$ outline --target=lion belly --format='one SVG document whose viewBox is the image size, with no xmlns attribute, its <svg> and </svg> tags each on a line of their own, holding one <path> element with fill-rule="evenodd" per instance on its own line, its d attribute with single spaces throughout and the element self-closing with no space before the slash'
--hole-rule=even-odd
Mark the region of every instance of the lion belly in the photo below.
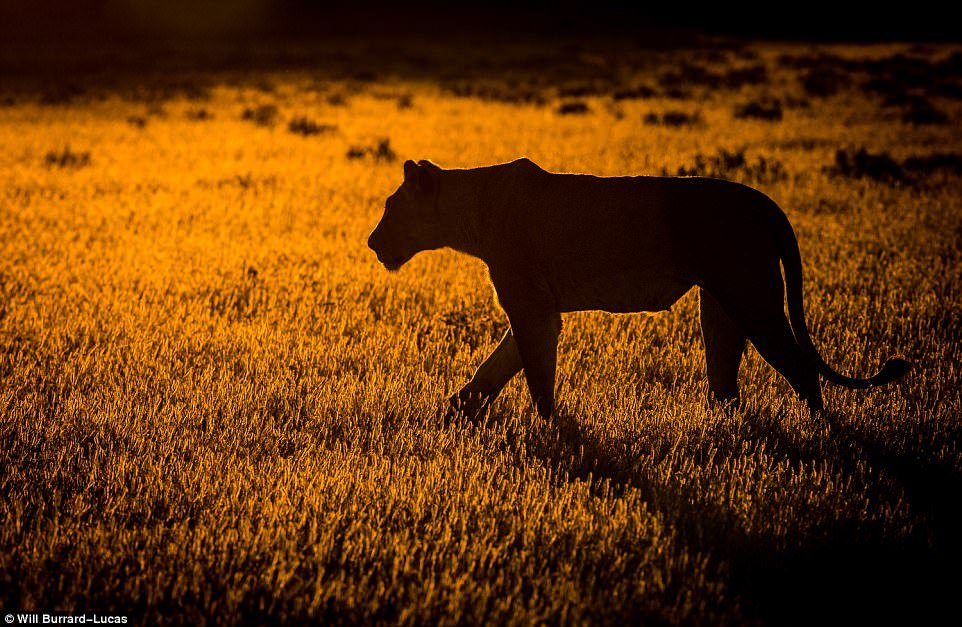
<svg viewBox="0 0 962 627">
<path fill-rule="evenodd" d="M 563 286 L 554 290 L 560 310 L 564 312 L 575 311 L 598 310 L 615 313 L 651 312 L 666 311 L 693 287 L 690 282 L 675 279 L 668 276 L 654 276 L 645 272 L 644 276 L 634 273 L 620 273 L 613 275 L 599 275 L 590 279 Z"/>
</svg>

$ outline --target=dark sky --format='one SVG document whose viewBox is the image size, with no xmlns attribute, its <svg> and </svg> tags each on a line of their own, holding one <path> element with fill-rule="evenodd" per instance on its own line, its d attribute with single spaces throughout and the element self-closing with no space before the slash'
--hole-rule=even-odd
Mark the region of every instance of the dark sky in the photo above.
<svg viewBox="0 0 962 627">
<path fill-rule="evenodd" d="M 615 2 L 607 0 L 584 2 L 467 1 L 447 3 L 425 0 L 329 3 L 307 0 L 4 0 L 0 1 L 0 32 L 6 37 L 43 39 L 56 38 L 154 38 L 307 37 L 327 34 L 390 37 L 400 34 L 431 36 L 456 36 L 461 32 L 548 35 L 628 35 L 653 31 L 681 30 L 769 39 L 830 40 L 959 40 L 961 31 L 936 2 L 888 3 L 860 6 L 842 2 L 803 2 L 734 3 L 729 0 L 707 3 L 664 0 L 657 2 Z"/>
</svg>

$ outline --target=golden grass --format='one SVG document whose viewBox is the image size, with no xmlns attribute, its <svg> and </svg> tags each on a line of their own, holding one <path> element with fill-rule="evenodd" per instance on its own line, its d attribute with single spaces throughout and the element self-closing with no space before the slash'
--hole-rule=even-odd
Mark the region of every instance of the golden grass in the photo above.
<svg viewBox="0 0 962 627">
<path fill-rule="evenodd" d="M 799 618 L 840 600 L 853 612 L 884 611 L 958 551 L 960 448 L 962 198 L 955 174 L 911 186 L 838 178 L 826 172 L 838 148 L 860 146 L 901 157 L 962 150 L 957 102 L 942 102 L 956 122 L 933 128 L 907 126 L 857 92 L 813 101 L 808 108 L 788 107 L 781 122 L 734 118 L 734 105 L 760 91 L 796 96 L 795 72 L 776 67 L 777 46 L 757 49 L 775 73 L 772 85 L 687 101 L 585 97 L 589 114 L 558 115 L 559 98 L 543 106 L 454 97 L 431 83 L 387 78 L 367 85 L 345 80 L 318 86 L 302 73 L 264 74 L 271 91 L 221 83 L 204 103 L 177 97 L 151 107 L 119 97 L 47 107 L 22 100 L 0 111 L 0 610 L 113 610 L 144 622 L 297 620 L 469 623 L 594 622 L 722 623 Z M 751 349 L 742 370 L 743 409 L 729 414 L 708 408 L 695 298 L 689 294 L 670 314 L 622 316 L 588 313 L 567 316 L 559 363 L 559 413 L 581 425 L 581 440 L 567 440 L 535 416 L 520 379 L 504 390 L 484 428 L 442 424 L 443 399 L 464 383 L 506 327 L 479 262 L 449 251 L 420 255 L 397 275 L 381 269 L 364 242 L 401 177 L 400 161 L 345 157 L 352 147 L 375 147 L 385 137 L 400 160 L 427 157 L 446 167 L 472 167 L 528 156 L 549 170 L 654 175 L 725 148 L 780 161 L 788 177 L 759 185 L 784 207 L 796 228 L 805 264 L 808 323 L 827 360 L 844 372 L 867 373 L 893 352 L 905 354 L 917 368 L 901 383 L 865 394 L 825 386 L 828 414 L 814 419 Z M 700 110 L 704 124 L 678 128 L 642 124 L 645 113 Z M 274 126 L 243 120 L 243 110 L 265 103 L 278 107 Z M 289 121 L 302 118 L 337 128 L 306 136 L 288 131 Z M 45 163 L 68 147 L 90 163 Z M 889 50 L 844 49 L 843 54 L 877 56 Z"/>
</svg>

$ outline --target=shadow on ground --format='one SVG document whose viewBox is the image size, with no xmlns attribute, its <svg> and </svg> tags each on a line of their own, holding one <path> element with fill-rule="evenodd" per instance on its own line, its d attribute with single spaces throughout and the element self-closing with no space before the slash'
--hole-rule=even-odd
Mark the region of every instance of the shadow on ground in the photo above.
<svg viewBox="0 0 962 627">
<path fill-rule="evenodd" d="M 773 535 L 746 533 L 730 510 L 702 501 L 695 501 L 663 481 L 641 474 L 630 467 L 630 458 L 617 453 L 619 445 L 573 429 L 576 416 L 561 414 L 562 437 L 551 440 L 529 439 L 522 453 L 553 468 L 561 468 L 570 481 L 607 480 L 611 490 L 637 489 L 646 495 L 646 503 L 669 523 L 677 540 L 696 553 L 707 554 L 748 616 L 768 624 L 808 625 L 829 622 L 934 624 L 955 613 L 957 591 L 962 587 L 962 541 L 958 535 L 962 525 L 962 474 L 959 469 L 897 449 L 866 430 L 847 425 L 838 415 L 827 413 L 819 419 L 828 421 L 836 458 L 793 441 L 776 422 L 748 414 L 741 416 L 746 422 L 747 438 L 764 444 L 767 451 L 794 465 L 826 462 L 845 475 L 867 465 L 875 477 L 885 476 L 896 482 L 905 495 L 914 525 L 908 536 L 891 538 L 875 524 L 851 519 L 834 520 L 809 537 L 792 539 L 789 545 Z"/>
</svg>

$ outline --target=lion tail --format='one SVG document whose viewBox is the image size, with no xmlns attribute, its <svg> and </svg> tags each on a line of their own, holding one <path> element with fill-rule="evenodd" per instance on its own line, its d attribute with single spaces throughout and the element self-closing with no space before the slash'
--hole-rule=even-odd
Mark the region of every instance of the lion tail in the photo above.
<svg viewBox="0 0 962 627">
<path fill-rule="evenodd" d="M 901 358 L 888 359 L 879 372 L 868 378 L 858 378 L 846 376 L 838 372 L 826 363 L 819 353 L 811 338 L 805 322 L 802 286 L 802 267 L 800 253 L 796 236 L 786 216 L 779 210 L 780 225 L 777 229 L 779 240 L 780 256 L 784 270 L 789 318 L 796 340 L 802 349 L 814 362 L 819 372 L 830 382 L 853 389 L 865 389 L 889 383 L 905 375 L 911 368 L 911 363 Z"/>
</svg>

